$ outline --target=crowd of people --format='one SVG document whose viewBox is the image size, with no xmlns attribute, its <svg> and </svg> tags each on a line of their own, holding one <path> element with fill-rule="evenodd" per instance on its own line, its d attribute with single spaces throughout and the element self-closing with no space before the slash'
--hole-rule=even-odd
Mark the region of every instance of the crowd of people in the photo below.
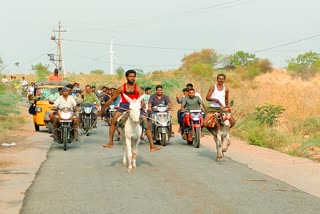
<svg viewBox="0 0 320 214">
<path fill-rule="evenodd" d="M 145 96 L 142 102 L 142 112 L 141 117 L 146 125 L 145 129 L 145 133 L 148 139 L 150 146 L 150 151 L 155 151 L 162 148 L 153 144 L 152 135 L 147 117 L 151 111 L 153 106 L 161 104 L 165 104 L 172 110 L 172 104 L 169 97 L 163 93 L 164 90 L 162 85 L 156 85 L 154 94 L 149 86 L 144 89 L 135 83 L 136 77 L 136 71 L 132 70 L 128 70 L 125 75 L 127 81 L 118 88 L 103 86 L 97 90 L 95 86 L 86 85 L 83 91 L 79 83 L 75 82 L 71 83 L 60 89 L 56 94 L 52 94 L 48 99 L 54 101 L 53 104 L 56 108 L 68 107 L 77 111 L 80 105 L 87 103 L 95 105 L 99 113 L 95 115 L 95 119 L 99 117 L 104 120 L 110 125 L 109 136 L 109 142 L 102 146 L 106 148 L 114 148 L 113 139 L 116 128 L 116 124 L 117 120 L 123 113 L 129 109 L 129 103 L 123 95 L 124 93 L 132 99 L 137 99 L 141 96 Z M 185 110 L 198 110 L 202 109 L 207 112 L 203 123 L 203 127 L 208 126 L 208 121 L 216 112 L 229 105 L 229 91 L 224 84 L 226 77 L 223 73 L 217 76 L 217 83 L 210 87 L 206 96 L 206 101 L 211 102 L 207 109 L 201 96 L 193 87 L 193 83 L 188 83 L 182 91 L 183 96 L 176 94 L 176 102 L 181 105 L 177 112 L 177 116 L 180 127 L 179 131 L 185 140 L 186 138 L 183 132 L 184 128 L 183 120 Z M 34 95 L 34 82 L 28 83 L 23 77 L 20 82 L 24 87 L 28 87 L 27 92 L 28 96 Z M 55 69 L 53 73 L 48 79 L 50 81 L 63 81 L 63 79 L 59 74 L 59 70 Z M 108 114 L 108 107 L 112 105 L 117 109 L 112 118 Z M 79 125 L 79 121 L 74 114 L 73 127 L 76 131 Z M 4 74 L 1 82 L 6 84 L 14 80 L 8 80 Z M 59 125 L 56 117 L 53 123 L 55 128 Z M 231 128 L 235 122 L 231 117 Z M 74 132 L 74 138 L 77 139 L 76 132 Z"/>
</svg>

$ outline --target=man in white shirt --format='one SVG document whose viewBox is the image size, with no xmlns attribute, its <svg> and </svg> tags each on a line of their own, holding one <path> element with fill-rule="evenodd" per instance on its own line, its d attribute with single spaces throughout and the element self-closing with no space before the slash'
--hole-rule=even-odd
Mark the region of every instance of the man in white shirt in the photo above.
<svg viewBox="0 0 320 214">
<path fill-rule="evenodd" d="M 57 108 L 58 109 L 64 108 L 65 107 L 70 108 L 74 110 L 74 113 L 72 119 L 73 136 L 76 141 L 78 140 L 77 135 L 77 129 L 79 125 L 79 120 L 76 115 L 75 111 L 78 109 L 77 104 L 74 98 L 70 95 L 69 96 L 69 92 L 68 88 L 64 87 L 61 89 L 62 95 L 55 100 L 53 106 Z M 56 129 L 60 127 L 59 117 L 60 116 L 56 114 L 53 118 L 53 122 L 52 123 L 54 128 Z M 57 133 L 55 132 L 54 131 L 53 136 L 56 140 L 58 137 Z"/>
<path fill-rule="evenodd" d="M 2 79 L 2 83 L 9 83 L 9 81 L 6 77 L 6 75 L 4 75 Z"/>
<path fill-rule="evenodd" d="M 22 77 L 21 83 L 22 87 L 27 87 L 28 85 L 28 81 L 24 79 L 26 78 L 24 77 Z"/>
</svg>

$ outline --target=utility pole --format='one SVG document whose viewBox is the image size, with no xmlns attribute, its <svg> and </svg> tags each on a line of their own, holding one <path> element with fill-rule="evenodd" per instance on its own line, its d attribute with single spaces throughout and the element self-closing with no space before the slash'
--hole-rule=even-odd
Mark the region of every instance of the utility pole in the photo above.
<svg viewBox="0 0 320 214">
<path fill-rule="evenodd" d="M 64 29 L 62 30 L 61 22 L 59 21 L 58 25 L 58 29 L 56 31 L 54 28 L 53 32 L 57 32 L 58 34 L 58 39 L 56 39 L 56 36 L 51 36 L 51 40 L 53 40 L 57 45 L 57 53 L 58 59 L 56 59 L 52 58 L 52 54 L 51 53 L 50 60 L 51 61 L 53 61 L 56 66 L 62 73 L 63 79 L 65 76 L 65 72 L 63 66 L 62 48 L 62 44 L 61 39 L 62 41 L 61 34 L 63 32 L 67 32 L 66 29 Z M 58 65 L 54 62 L 57 61 L 58 63 Z"/>
<path fill-rule="evenodd" d="M 110 74 L 113 75 L 113 60 L 114 56 L 113 45 L 113 40 L 111 40 L 109 54 L 110 52 Z"/>
</svg>

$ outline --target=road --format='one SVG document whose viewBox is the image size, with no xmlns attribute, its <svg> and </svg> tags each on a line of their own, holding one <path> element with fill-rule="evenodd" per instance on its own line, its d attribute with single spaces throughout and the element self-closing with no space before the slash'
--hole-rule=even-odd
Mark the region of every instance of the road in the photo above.
<svg viewBox="0 0 320 214">
<path fill-rule="evenodd" d="M 320 207 L 320 198 L 313 196 L 285 183 L 255 171 L 242 164 L 227 157 L 222 163 L 215 162 L 215 151 L 206 147 L 201 146 L 198 150 L 186 144 L 177 135 L 170 140 L 170 144 L 161 150 L 153 153 L 149 153 L 149 147 L 147 143 L 141 143 L 138 152 L 137 169 L 129 174 L 122 164 L 122 147 L 118 141 L 113 149 L 103 149 L 100 144 L 107 142 L 108 127 L 103 124 L 99 123 L 98 129 L 93 130 L 91 135 L 87 137 L 81 135 L 82 143 L 70 143 L 68 151 L 63 151 L 62 145 L 53 143 L 47 155 L 47 159 L 40 168 L 33 183 L 27 191 L 20 214 L 53 213 L 128 213 L 247 213 L 319 213 Z"/>
</svg>

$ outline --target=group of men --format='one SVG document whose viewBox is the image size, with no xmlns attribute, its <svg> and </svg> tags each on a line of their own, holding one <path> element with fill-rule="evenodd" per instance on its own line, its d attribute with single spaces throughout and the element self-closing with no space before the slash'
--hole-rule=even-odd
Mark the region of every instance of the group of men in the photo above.
<svg viewBox="0 0 320 214">
<path fill-rule="evenodd" d="M 161 147 L 153 145 L 152 135 L 150 125 L 144 112 L 151 111 L 152 107 L 162 103 L 168 105 L 168 107 L 172 109 L 172 105 L 168 96 L 164 94 L 162 85 L 157 85 L 155 94 L 151 94 L 151 88 L 145 88 L 145 90 L 135 83 L 136 77 L 136 71 L 132 70 L 128 70 L 125 74 L 127 82 L 115 89 L 109 91 L 107 87 L 103 87 L 100 93 L 96 92 L 94 88 L 89 85 L 85 86 L 85 93 L 82 92 L 78 85 L 69 86 L 62 88 L 60 97 L 55 100 L 54 105 L 56 108 L 69 107 L 77 110 L 77 102 L 96 104 L 99 111 L 96 116 L 100 116 L 104 114 L 106 109 L 112 104 L 114 104 L 118 106 L 117 110 L 110 121 L 108 121 L 110 125 L 109 134 L 109 142 L 102 146 L 106 148 L 113 148 L 114 144 L 113 139 L 116 128 L 116 123 L 118 119 L 123 113 L 129 109 L 129 103 L 122 94 L 125 94 L 132 99 L 137 99 L 141 96 L 144 96 L 142 106 L 145 111 L 140 114 L 146 126 L 145 132 L 149 142 L 151 152 L 161 149 Z M 202 108 L 207 112 L 203 124 L 206 128 L 209 119 L 217 112 L 221 110 L 221 107 L 227 107 L 229 104 L 229 91 L 224 84 L 226 77 L 224 74 L 218 74 L 217 79 L 217 83 L 210 87 L 206 96 L 206 100 L 210 102 L 210 106 L 207 108 L 202 99 L 200 94 L 196 92 L 191 83 L 187 84 L 183 91 L 184 97 L 176 96 L 177 101 L 181 106 L 178 112 L 178 122 L 183 126 L 183 113 L 186 109 L 193 110 L 199 110 Z M 74 138 L 77 139 L 76 127 L 80 124 L 75 114 L 73 120 Z M 57 68 L 49 79 L 57 81 L 62 80 L 58 74 Z M 54 127 L 58 127 L 58 118 L 55 118 L 53 123 Z M 236 121 L 232 118 L 230 122 L 232 127 Z M 100 105 L 101 102 L 102 108 Z"/>
</svg>

